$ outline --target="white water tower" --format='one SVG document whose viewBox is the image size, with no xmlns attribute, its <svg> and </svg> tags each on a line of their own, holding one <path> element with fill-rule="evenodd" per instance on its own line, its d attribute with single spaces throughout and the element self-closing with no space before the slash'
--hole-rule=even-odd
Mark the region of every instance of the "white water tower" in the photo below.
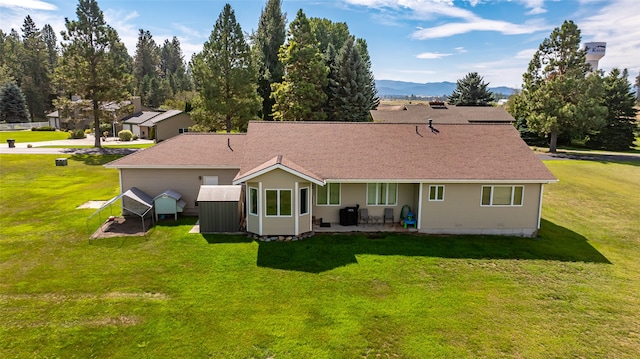
<svg viewBox="0 0 640 359">
<path fill-rule="evenodd" d="M 598 67 L 598 63 L 601 58 L 604 57 L 606 50 L 606 42 L 591 42 L 583 44 L 586 50 L 586 62 L 591 65 L 592 71 L 597 71 Z"/>
</svg>

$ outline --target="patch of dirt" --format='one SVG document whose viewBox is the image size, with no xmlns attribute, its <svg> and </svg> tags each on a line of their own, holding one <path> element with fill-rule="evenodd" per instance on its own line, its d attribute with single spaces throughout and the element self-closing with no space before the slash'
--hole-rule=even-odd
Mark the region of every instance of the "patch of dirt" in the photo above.
<svg viewBox="0 0 640 359">
<path fill-rule="evenodd" d="M 150 218 L 145 219 L 144 224 L 144 231 L 143 228 L 142 219 L 139 217 L 115 217 L 112 221 L 107 221 L 99 228 L 94 233 L 91 237 L 91 239 L 116 237 L 127 236 L 145 236 L 147 231 L 152 227 L 152 222 Z"/>
<path fill-rule="evenodd" d="M 98 209 L 102 207 L 108 201 L 104 200 L 90 200 L 75 208 L 78 209 Z"/>
</svg>

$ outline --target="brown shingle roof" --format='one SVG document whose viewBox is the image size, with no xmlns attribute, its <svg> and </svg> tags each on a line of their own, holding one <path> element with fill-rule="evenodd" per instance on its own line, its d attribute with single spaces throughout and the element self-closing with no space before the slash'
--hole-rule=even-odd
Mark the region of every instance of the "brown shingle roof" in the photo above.
<svg viewBox="0 0 640 359">
<path fill-rule="evenodd" d="M 246 139 L 246 134 L 215 134 L 193 133 L 184 133 L 164 141 L 155 146 L 137 152 L 109 163 L 106 167 L 140 167 L 154 168 L 173 167 L 200 167 L 223 168 L 239 168 L 244 151 L 243 150 Z"/>
<path fill-rule="evenodd" d="M 371 110 L 370 112 L 375 122 L 396 123 L 426 123 L 431 118 L 435 124 L 456 123 L 487 122 L 515 122 L 515 120 L 503 107 L 481 106 L 462 106 L 446 105 L 446 108 L 433 108 L 427 104 L 421 105 L 387 106 L 379 106 L 377 110 Z"/>
<path fill-rule="evenodd" d="M 257 121 L 249 123 L 244 159 L 240 172 L 244 173 L 272 159 L 275 154 L 279 154 L 327 180 L 465 180 L 485 180 L 554 181 L 555 177 L 550 172 L 521 139 L 514 126 L 495 124 L 491 125 L 473 124 L 458 125 L 448 124 L 436 125 L 439 134 L 433 134 L 426 125 L 387 123 L 274 122 Z"/>
<path fill-rule="evenodd" d="M 189 133 L 174 137 L 157 145 L 110 163 L 108 167 L 171 167 L 208 166 L 212 168 L 240 168 L 239 178 L 276 164 L 280 155 L 280 163 L 298 172 L 326 181 L 466 181 L 524 181 L 539 182 L 556 181 L 551 173 L 521 139 L 516 129 L 510 124 L 434 124 L 440 133 L 432 133 L 426 124 L 377 123 L 287 122 L 270 122 L 256 121 L 249 124 L 247 135 L 230 135 Z M 233 152 L 226 146 L 229 139 Z"/>
</svg>

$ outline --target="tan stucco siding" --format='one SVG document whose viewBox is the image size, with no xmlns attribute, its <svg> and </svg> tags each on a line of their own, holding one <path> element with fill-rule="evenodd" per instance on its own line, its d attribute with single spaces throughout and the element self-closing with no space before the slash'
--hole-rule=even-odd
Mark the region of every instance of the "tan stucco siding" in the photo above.
<svg viewBox="0 0 640 359">
<path fill-rule="evenodd" d="M 311 186 L 309 182 L 304 181 L 299 177 L 289 173 L 280 169 L 276 169 L 265 174 L 256 177 L 247 183 L 247 187 L 259 188 L 260 201 L 259 216 L 247 214 L 247 229 L 249 232 L 256 233 L 263 235 L 296 235 L 307 232 L 311 230 L 311 207 L 308 215 L 299 215 L 299 189 L 302 187 L 308 187 L 311 192 Z M 292 205 L 290 216 L 266 216 L 266 190 L 290 190 L 292 195 L 291 199 Z M 262 221 L 262 228 L 260 232 L 259 224 L 260 218 Z M 296 217 L 298 222 L 298 228 L 296 232 Z M 296 192 L 296 182 L 298 190 Z M 249 193 L 249 189 L 247 189 L 247 194 Z"/>
<path fill-rule="evenodd" d="M 429 185 L 443 185 L 434 183 L 432 184 L 423 184 L 423 193 L 420 223 L 421 231 L 431 233 L 474 233 L 531 235 L 537 230 L 538 222 L 539 207 L 541 184 L 524 184 L 523 206 L 481 206 L 481 198 L 482 184 L 444 184 L 444 201 L 429 201 Z"/>
<path fill-rule="evenodd" d="M 324 222 L 328 222 L 339 223 L 339 209 L 346 207 L 354 207 L 358 205 L 362 208 L 368 208 L 368 212 L 370 216 L 383 216 L 385 208 L 394 208 L 394 221 L 398 223 L 401 209 L 405 205 L 409 205 L 412 209 L 416 208 L 418 200 L 417 191 L 418 189 L 417 184 L 398 184 L 398 196 L 396 205 L 383 205 L 367 206 L 367 183 L 341 183 L 341 201 L 340 205 L 333 206 L 321 205 L 316 205 L 316 196 L 315 185 L 313 191 L 313 215 L 317 218 L 322 218 Z"/>
<path fill-rule="evenodd" d="M 156 123 L 156 134 L 155 132 L 156 141 L 161 141 L 178 135 L 179 134 L 178 130 L 181 128 L 189 128 L 195 124 L 189 115 L 185 113 L 180 114 L 175 116 L 167 119 L 163 121 Z"/>
<path fill-rule="evenodd" d="M 206 176 L 218 176 L 220 185 L 229 185 L 239 170 L 226 169 L 129 169 L 125 168 L 120 170 L 121 177 L 122 193 L 132 187 L 136 187 L 153 197 L 169 189 L 179 192 L 187 203 L 183 213 L 190 215 L 196 215 L 198 212 L 195 202 L 202 182 L 201 177 Z"/>
</svg>

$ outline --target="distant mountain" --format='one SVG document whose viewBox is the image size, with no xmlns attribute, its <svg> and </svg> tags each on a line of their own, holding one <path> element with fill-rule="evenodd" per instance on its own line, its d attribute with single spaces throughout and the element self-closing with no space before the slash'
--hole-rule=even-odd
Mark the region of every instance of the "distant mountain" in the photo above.
<svg viewBox="0 0 640 359">
<path fill-rule="evenodd" d="M 456 87 L 456 82 L 438 82 L 420 83 L 386 80 L 376 80 L 376 87 L 378 91 L 378 95 L 382 97 L 387 96 L 408 96 L 412 95 L 419 96 L 448 96 L 453 92 Z M 515 93 L 516 89 L 502 86 L 498 87 L 490 87 L 489 90 L 495 93 L 509 95 Z"/>
</svg>

